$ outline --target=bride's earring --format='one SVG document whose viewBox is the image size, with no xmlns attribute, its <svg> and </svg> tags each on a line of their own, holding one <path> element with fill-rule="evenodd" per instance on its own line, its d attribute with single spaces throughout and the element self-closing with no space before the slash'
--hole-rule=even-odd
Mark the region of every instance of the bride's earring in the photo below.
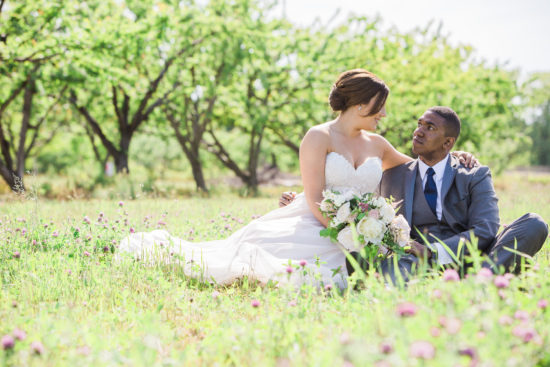
<svg viewBox="0 0 550 367">
<path fill-rule="evenodd" d="M 358 108 L 359 112 L 362 108 L 362 106 L 359 106 Z"/>
</svg>

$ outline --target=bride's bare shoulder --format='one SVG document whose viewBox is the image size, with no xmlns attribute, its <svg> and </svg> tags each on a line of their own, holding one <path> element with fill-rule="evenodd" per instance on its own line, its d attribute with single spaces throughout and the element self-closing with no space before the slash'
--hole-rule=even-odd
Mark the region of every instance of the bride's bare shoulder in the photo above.
<svg viewBox="0 0 550 367">
<path fill-rule="evenodd" d="M 305 135 L 303 139 L 302 144 L 306 143 L 323 144 L 328 144 L 330 141 L 330 129 L 329 131 L 330 122 L 317 125 L 310 128 Z"/>
<path fill-rule="evenodd" d="M 384 137 L 380 135 L 375 133 L 363 131 L 364 135 L 372 142 L 376 144 L 385 145 L 389 144 L 389 143 Z"/>
</svg>

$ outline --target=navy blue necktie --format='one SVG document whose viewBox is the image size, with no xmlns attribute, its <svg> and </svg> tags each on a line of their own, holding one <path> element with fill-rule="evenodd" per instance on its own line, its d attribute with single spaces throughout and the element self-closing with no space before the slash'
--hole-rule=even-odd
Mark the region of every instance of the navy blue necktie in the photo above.
<svg viewBox="0 0 550 367">
<path fill-rule="evenodd" d="M 430 166 L 426 172 L 427 176 L 427 180 L 425 185 L 424 192 L 425 197 L 428 204 L 434 214 L 437 218 L 436 206 L 437 200 L 437 188 L 433 176 L 435 173 L 434 169 Z"/>
</svg>

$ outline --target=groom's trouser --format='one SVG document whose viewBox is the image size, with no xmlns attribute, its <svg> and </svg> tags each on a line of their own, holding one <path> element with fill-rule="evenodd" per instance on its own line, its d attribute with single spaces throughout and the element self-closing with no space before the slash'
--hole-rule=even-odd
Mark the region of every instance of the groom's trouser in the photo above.
<svg viewBox="0 0 550 367">
<path fill-rule="evenodd" d="M 513 222 L 502 230 L 488 248 L 484 251 L 491 261 L 486 261 L 481 265 L 496 271 L 501 265 L 508 271 L 513 271 L 517 273 L 521 270 L 522 256 L 516 253 L 519 252 L 527 255 L 530 257 L 534 256 L 542 247 L 548 236 L 548 226 L 538 214 L 531 213 L 527 213 Z M 401 277 L 406 283 L 415 272 L 419 265 L 418 259 L 413 254 L 406 254 L 400 258 L 396 268 L 392 258 L 385 261 L 380 264 L 380 270 L 383 276 L 390 279 L 393 284 L 396 284 L 397 277 Z M 351 273 L 351 267 L 348 263 L 348 273 Z M 512 249 L 513 251 L 506 250 L 506 248 Z M 363 267 L 364 263 L 358 262 Z"/>
<path fill-rule="evenodd" d="M 411 254 L 405 254 L 400 257 L 396 264 L 393 257 L 381 262 L 379 265 L 379 269 L 377 269 L 385 279 L 391 281 L 394 285 L 400 283 L 396 280 L 399 278 L 405 282 L 407 282 L 410 278 L 415 273 L 418 268 L 419 262 L 415 256 Z M 357 252 L 352 252 L 351 254 L 358 263 L 362 270 L 367 271 L 370 267 L 367 260 L 361 258 Z M 347 259 L 346 261 L 346 265 L 349 276 L 355 271 Z"/>
<path fill-rule="evenodd" d="M 516 253 L 519 252 L 532 257 L 541 249 L 548 236 L 548 226 L 538 214 L 532 213 L 527 213 L 503 229 L 496 237 L 492 244 L 484 251 L 487 255 L 489 259 L 481 265 L 496 271 L 500 266 L 504 267 L 506 271 L 512 271 L 520 273 L 523 256 Z M 511 251 L 506 250 L 511 249 Z"/>
</svg>

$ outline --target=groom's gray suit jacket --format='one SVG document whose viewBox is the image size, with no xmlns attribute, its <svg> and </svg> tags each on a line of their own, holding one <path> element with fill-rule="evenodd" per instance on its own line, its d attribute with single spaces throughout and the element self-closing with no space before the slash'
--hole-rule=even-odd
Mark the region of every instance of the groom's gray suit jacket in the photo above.
<svg viewBox="0 0 550 367">
<path fill-rule="evenodd" d="M 485 166 L 479 166 L 469 169 L 459 163 L 458 159 L 451 155 L 447 163 L 441 187 L 442 218 L 439 222 L 427 205 L 423 193 L 418 167 L 418 159 L 385 171 L 380 183 L 379 194 L 385 197 L 393 197 L 395 201 L 400 202 L 400 207 L 398 213 L 403 215 L 411 227 L 411 237 L 422 243 L 416 228 L 421 228 L 429 242 L 436 242 L 436 237 L 443 241 L 457 256 L 460 239 L 470 240 L 471 232 L 477 237 L 479 250 L 488 250 L 495 238 L 499 227 L 499 214 L 496 195 L 493 185 L 489 168 Z"/>
</svg>

